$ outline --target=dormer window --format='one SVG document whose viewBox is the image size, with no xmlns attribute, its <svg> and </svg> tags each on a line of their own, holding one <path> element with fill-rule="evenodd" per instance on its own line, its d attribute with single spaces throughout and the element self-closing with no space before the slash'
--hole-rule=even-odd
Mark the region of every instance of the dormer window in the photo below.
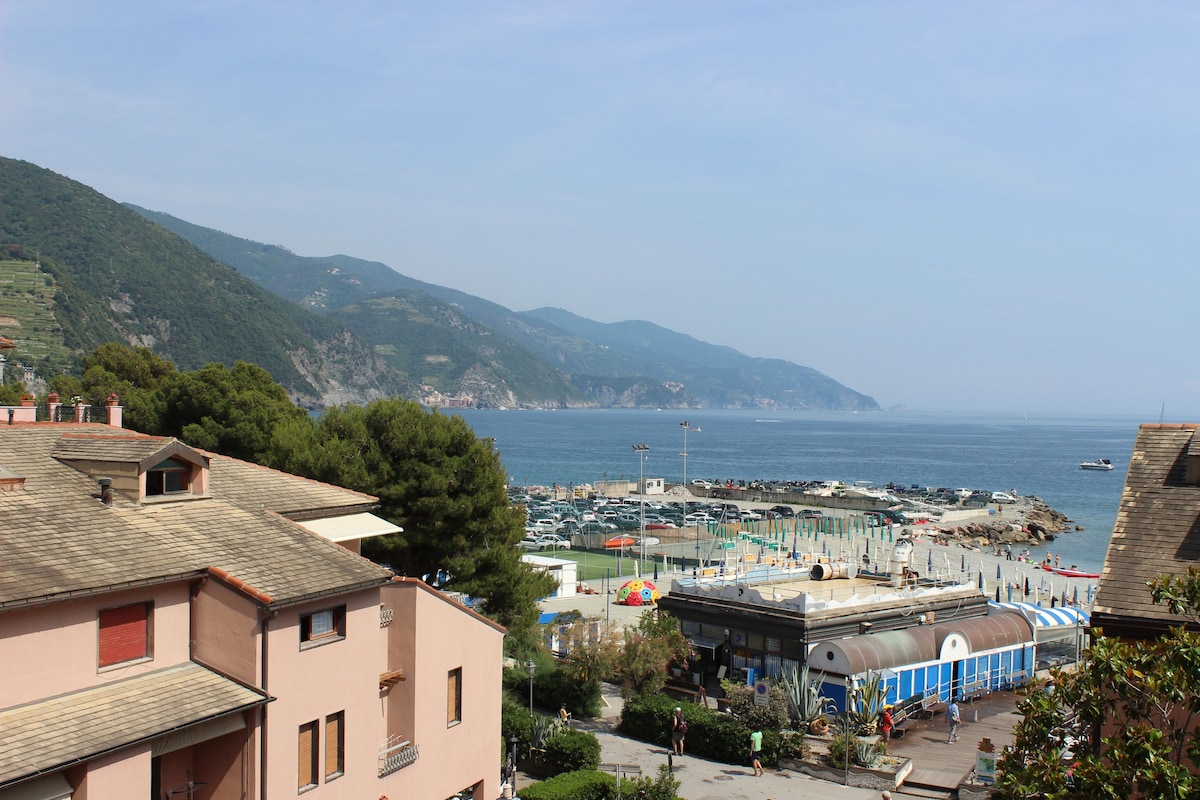
<svg viewBox="0 0 1200 800">
<path fill-rule="evenodd" d="M 176 493 L 185 493 L 190 491 L 191 467 L 189 463 L 173 458 L 167 458 L 147 470 L 146 477 L 146 497 Z"/>
</svg>

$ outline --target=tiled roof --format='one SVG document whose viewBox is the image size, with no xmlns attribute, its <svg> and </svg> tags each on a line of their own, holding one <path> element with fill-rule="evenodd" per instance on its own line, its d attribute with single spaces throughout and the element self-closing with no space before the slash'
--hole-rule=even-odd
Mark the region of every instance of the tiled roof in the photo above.
<svg viewBox="0 0 1200 800">
<path fill-rule="evenodd" d="M 1164 606 L 1153 603 L 1147 582 L 1164 574 L 1183 574 L 1189 566 L 1200 565 L 1200 486 L 1186 483 L 1188 450 L 1200 425 L 1141 425 L 1137 436 L 1092 613 L 1093 624 L 1104 627 L 1106 618 L 1131 618 L 1173 625 L 1184 624 L 1184 618 L 1169 614 Z"/>
<path fill-rule="evenodd" d="M 358 508 L 365 509 L 375 505 L 376 497 L 260 466 L 255 464 L 205 452 L 212 460 L 211 493 L 235 503 L 250 507 L 263 507 L 281 514 L 290 515 L 313 509 L 343 509 L 346 514 Z"/>
<path fill-rule="evenodd" d="M 106 426 L 103 430 L 98 432 L 90 431 L 86 433 L 68 432 L 59 438 L 51 454 L 54 458 L 69 459 L 83 459 L 116 462 L 140 462 L 169 446 L 175 440 L 167 438 L 139 435 Z"/>
<path fill-rule="evenodd" d="M 59 599 L 112 587 L 164 580 L 217 567 L 279 604 L 389 580 L 389 571 L 303 529 L 275 511 L 353 510 L 372 500 L 369 496 L 213 455 L 209 495 L 200 498 L 140 505 L 116 492 L 112 507 L 101 504 L 94 479 L 52 456 L 66 432 L 104 432 L 114 447 L 132 455 L 147 442 L 171 442 L 102 426 L 32 423 L 0 427 L 0 465 L 26 477 L 23 490 L 0 492 L 0 609 Z"/>
<path fill-rule="evenodd" d="M 58 769 L 184 727 L 257 705 L 266 701 L 266 696 L 193 663 L 189 663 L 0 712 L 0 789 L 12 781 Z"/>
</svg>

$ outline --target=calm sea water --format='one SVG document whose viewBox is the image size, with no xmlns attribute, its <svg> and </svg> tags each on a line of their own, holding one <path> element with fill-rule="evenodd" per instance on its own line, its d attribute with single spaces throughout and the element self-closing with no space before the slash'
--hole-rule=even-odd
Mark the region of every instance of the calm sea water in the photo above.
<svg viewBox="0 0 1200 800">
<path fill-rule="evenodd" d="M 1057 416 L 1033 418 L 994 415 L 903 413 L 856 414 L 812 412 L 599 410 L 522 411 L 457 411 L 479 436 L 493 439 L 513 484 L 590 484 L 607 479 L 637 479 L 640 465 L 633 443 L 649 444 L 643 474 L 677 483 L 684 477 L 684 420 L 688 420 L 686 479 L 795 479 L 887 482 L 1009 491 L 1036 495 L 1086 529 L 1059 536 L 1047 549 L 1062 555 L 1062 562 L 1097 571 L 1103 562 L 1139 420 L 1130 418 Z M 1079 461 L 1109 458 L 1117 468 L 1107 473 L 1079 470 Z"/>
</svg>

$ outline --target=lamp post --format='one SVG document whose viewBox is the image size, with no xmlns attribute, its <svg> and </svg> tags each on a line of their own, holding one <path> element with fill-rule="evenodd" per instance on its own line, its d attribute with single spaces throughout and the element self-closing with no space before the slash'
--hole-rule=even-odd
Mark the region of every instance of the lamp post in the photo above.
<svg viewBox="0 0 1200 800">
<path fill-rule="evenodd" d="M 687 457 L 687 434 L 689 430 L 694 430 L 699 433 L 700 427 L 693 428 L 688 420 L 686 420 L 679 424 L 683 432 L 683 451 L 679 454 L 683 460 L 683 477 L 682 484 L 687 489 L 686 467 Z M 700 536 L 699 525 L 697 525 L 696 538 L 696 561 L 697 569 L 699 568 L 700 552 Z M 685 501 L 684 505 L 685 515 L 687 513 Z"/>
<path fill-rule="evenodd" d="M 533 715 L 533 679 L 536 669 L 536 665 L 532 660 L 528 660 L 525 665 L 529 676 L 529 714 L 531 718 Z"/>
<path fill-rule="evenodd" d="M 631 446 L 639 457 L 639 479 L 638 483 L 640 527 L 640 556 L 639 571 L 644 568 L 645 546 L 645 523 L 644 506 L 645 502 L 644 465 L 645 457 L 650 448 L 648 444 L 635 444 Z"/>
<path fill-rule="evenodd" d="M 850 725 L 851 717 L 850 713 L 851 703 L 851 698 L 854 684 L 853 677 L 849 675 L 846 678 L 846 697 L 845 720 L 844 761 L 844 784 L 848 786 L 849 778 L 849 767 L 851 754 L 850 745 L 851 741 L 850 734 Z"/>
</svg>

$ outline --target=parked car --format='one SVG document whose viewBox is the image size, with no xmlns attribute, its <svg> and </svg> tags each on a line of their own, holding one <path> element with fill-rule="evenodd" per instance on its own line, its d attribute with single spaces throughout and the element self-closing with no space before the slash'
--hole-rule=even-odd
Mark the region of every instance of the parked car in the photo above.
<svg viewBox="0 0 1200 800">
<path fill-rule="evenodd" d="M 796 515 L 795 511 L 791 506 L 783 505 L 776 505 L 768 509 L 778 517 L 783 518 L 794 518 Z"/>
<path fill-rule="evenodd" d="M 798 518 L 823 518 L 824 516 L 823 512 L 817 509 L 801 509 L 794 514 Z"/>
<path fill-rule="evenodd" d="M 739 511 L 741 520 L 750 520 L 754 521 L 762 519 L 762 514 L 752 509 Z"/>
<path fill-rule="evenodd" d="M 991 498 L 993 502 L 1007 504 L 1016 503 L 1016 497 L 1006 492 L 998 491 L 992 493 Z"/>
</svg>

